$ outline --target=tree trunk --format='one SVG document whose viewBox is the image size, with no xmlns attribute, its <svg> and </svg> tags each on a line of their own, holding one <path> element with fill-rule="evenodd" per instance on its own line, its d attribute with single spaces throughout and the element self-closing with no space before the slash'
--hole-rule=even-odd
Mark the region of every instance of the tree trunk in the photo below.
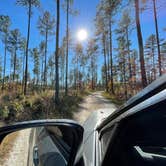
<svg viewBox="0 0 166 166">
<path fill-rule="evenodd" d="M 158 53 L 158 57 L 159 71 L 159 75 L 161 76 L 162 75 L 161 66 L 161 60 L 160 45 L 159 37 L 158 26 L 157 16 L 156 7 L 156 0 L 153 0 L 154 17 L 155 25 L 156 35 L 157 45 Z"/>
<path fill-rule="evenodd" d="M 93 68 L 94 70 L 93 64 L 94 66 L 93 56 L 91 56 L 91 85 L 92 83 L 91 87 L 93 91 L 94 89 L 94 71 Z"/>
<path fill-rule="evenodd" d="M 103 50 L 104 58 L 104 62 L 105 76 L 105 88 L 107 93 L 108 91 L 108 81 L 107 68 L 106 54 L 106 52 L 105 43 L 106 45 L 105 41 L 105 37 L 103 34 Z"/>
<path fill-rule="evenodd" d="M 26 51 L 26 60 L 25 71 L 25 75 L 24 90 L 24 95 L 28 94 L 27 93 L 27 84 L 28 70 L 28 57 L 29 45 L 30 31 L 31 16 L 31 0 L 29 0 L 29 4 L 28 19 L 28 29 L 27 36 Z"/>
<path fill-rule="evenodd" d="M 24 85 L 25 75 L 24 71 L 25 65 L 24 61 L 25 63 L 25 50 L 24 53 L 23 58 L 23 62 L 22 71 L 23 69 L 22 74 L 22 93 L 24 90 Z"/>
<path fill-rule="evenodd" d="M 146 72 L 145 70 L 144 55 L 143 44 L 142 35 L 140 23 L 139 12 L 139 0 L 135 0 L 135 14 L 136 20 L 137 34 L 139 49 L 140 64 L 141 68 L 141 72 L 142 86 L 143 88 L 147 86 Z"/>
<path fill-rule="evenodd" d="M 106 40 L 106 50 L 107 54 L 106 52 L 107 56 L 107 64 L 108 68 L 107 66 L 108 71 L 108 75 L 107 73 L 108 77 L 108 83 L 110 80 L 110 55 L 109 46 L 109 42 L 107 38 Z M 108 36 L 107 36 L 108 38 L 110 37 Z"/>
<path fill-rule="evenodd" d="M 78 57 L 79 55 L 77 53 L 77 83 L 76 81 L 77 87 L 77 93 L 78 95 L 79 87 L 79 58 Z"/>
<path fill-rule="evenodd" d="M 16 68 L 16 62 L 17 58 L 16 55 L 17 57 L 16 53 L 16 49 L 15 47 L 14 58 L 14 64 L 13 77 L 13 82 L 15 82 L 15 78 Z"/>
<path fill-rule="evenodd" d="M 12 65 L 11 61 L 13 54 L 13 52 L 11 52 L 10 59 L 10 76 L 9 89 L 11 89 L 11 83 L 12 77 L 11 79 L 12 75 Z"/>
<path fill-rule="evenodd" d="M 129 68 L 129 76 L 131 82 L 132 74 L 131 63 L 130 50 L 129 36 L 128 28 L 126 28 L 126 33 L 127 47 L 128 54 Z"/>
<path fill-rule="evenodd" d="M 46 88 L 47 84 L 47 49 L 48 35 L 48 30 L 46 30 L 45 43 L 45 53 L 44 66 L 44 90 Z"/>
<path fill-rule="evenodd" d="M 42 62 L 41 71 L 41 88 L 43 91 L 43 79 L 44 71 L 43 73 L 44 65 L 44 58 L 42 54 L 41 64 Z"/>
<path fill-rule="evenodd" d="M 3 75 L 3 76 L 2 90 L 4 90 L 5 79 L 6 69 L 6 60 L 7 46 L 7 33 L 5 36 L 5 48 L 4 61 Z"/>
<path fill-rule="evenodd" d="M 68 24 L 69 20 L 69 0 L 67 0 L 67 9 L 66 18 L 67 18 L 66 22 L 67 20 L 66 25 L 66 70 L 65 85 L 65 94 L 67 97 L 68 93 L 68 52 L 69 38 L 69 28 Z"/>
<path fill-rule="evenodd" d="M 124 89 L 125 99 L 127 102 L 127 94 L 128 96 L 127 91 L 126 76 L 126 63 L 124 55 L 123 56 L 123 77 Z"/>
<path fill-rule="evenodd" d="M 59 101 L 59 65 L 58 67 L 59 63 L 59 34 L 60 18 L 60 3 L 59 5 L 60 1 L 58 0 L 57 1 L 57 17 L 56 21 L 57 19 L 56 24 L 56 46 L 55 59 L 55 63 L 56 75 L 55 79 L 56 78 L 55 93 L 55 101 L 58 105 Z"/>
<path fill-rule="evenodd" d="M 151 42 L 152 48 L 152 66 L 153 70 L 152 71 L 153 73 L 152 80 L 156 80 L 156 75 L 155 62 L 155 44 L 153 40 L 152 39 L 152 44 Z"/>
<path fill-rule="evenodd" d="M 109 27 L 110 33 L 109 31 L 110 35 L 109 33 L 110 39 L 110 63 L 111 77 L 111 90 L 112 94 L 115 94 L 114 89 L 113 75 L 113 62 L 112 49 L 112 24 L 110 19 L 110 29 Z"/>
</svg>

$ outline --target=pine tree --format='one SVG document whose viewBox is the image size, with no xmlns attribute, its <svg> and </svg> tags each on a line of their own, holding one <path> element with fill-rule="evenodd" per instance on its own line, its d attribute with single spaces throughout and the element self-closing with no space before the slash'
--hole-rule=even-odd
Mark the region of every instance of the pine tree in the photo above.
<svg viewBox="0 0 166 166">
<path fill-rule="evenodd" d="M 4 15 L 0 15 L 0 33 L 2 33 L 2 40 L 4 44 L 4 58 L 3 73 L 2 88 L 3 91 L 4 87 L 5 79 L 6 71 L 6 64 L 7 48 L 7 40 L 9 33 L 9 27 L 11 23 L 9 16 Z"/>
<path fill-rule="evenodd" d="M 38 25 L 39 26 L 37 26 L 40 32 L 40 34 L 44 36 L 45 38 L 45 51 L 44 55 L 45 53 L 44 62 L 44 88 L 46 88 L 47 84 L 47 55 L 48 39 L 49 35 L 53 35 L 54 34 L 53 29 L 55 26 L 55 21 L 53 17 L 52 17 L 48 11 L 45 11 L 43 15 L 41 16 L 39 16 Z"/>
<path fill-rule="evenodd" d="M 142 87 L 146 87 L 147 85 L 146 73 L 145 68 L 144 56 L 143 41 L 141 29 L 140 22 L 139 12 L 140 10 L 139 4 L 139 0 L 134 0 L 135 4 L 135 19 L 136 23 L 137 35 L 139 50 L 140 64 L 141 71 Z"/>
<path fill-rule="evenodd" d="M 27 22 L 28 20 L 27 35 L 26 50 L 26 57 L 25 70 L 25 74 L 24 89 L 24 94 L 25 96 L 27 92 L 27 88 L 28 72 L 28 55 L 29 45 L 30 35 L 31 21 L 32 11 L 32 7 L 39 7 L 40 5 L 40 1 L 38 0 L 16 0 L 16 4 L 17 4 L 24 7 L 28 8 L 28 18 Z"/>
<path fill-rule="evenodd" d="M 94 90 L 96 85 L 95 76 L 97 69 L 97 55 L 98 47 L 95 40 L 94 39 L 90 39 L 92 40 L 89 40 L 87 48 L 87 56 L 89 63 L 90 61 L 89 66 L 89 73 L 91 73 L 91 86 L 92 90 Z"/>
<path fill-rule="evenodd" d="M 55 81 L 56 79 L 55 88 L 55 103 L 57 103 L 58 105 L 59 101 L 59 36 L 60 20 L 60 1 L 58 0 L 56 0 L 56 5 L 57 3 L 56 9 L 57 7 L 56 12 L 57 10 L 56 26 L 56 40 L 55 55 Z"/>
<path fill-rule="evenodd" d="M 40 64 L 39 53 L 38 48 L 33 48 L 31 52 L 33 60 L 34 65 L 33 72 L 35 77 L 35 81 L 34 81 L 36 85 L 39 85 L 39 81 L 40 77 L 39 79 L 40 75 Z"/>
<path fill-rule="evenodd" d="M 150 83 L 154 80 L 156 79 L 156 71 L 157 73 L 156 68 L 156 47 L 157 49 L 156 37 L 153 33 L 152 35 L 150 35 L 146 41 L 145 46 L 145 55 L 146 59 L 145 63 L 147 75 L 147 78 L 149 75 L 148 82 Z"/>
<path fill-rule="evenodd" d="M 15 30 L 11 30 L 8 37 L 7 41 L 8 43 L 8 49 L 12 50 L 14 54 L 13 65 L 13 82 L 15 81 L 16 73 L 16 69 L 17 57 L 18 59 L 17 55 L 17 51 L 20 49 L 21 39 L 21 35 L 19 29 L 13 29 Z"/>
</svg>

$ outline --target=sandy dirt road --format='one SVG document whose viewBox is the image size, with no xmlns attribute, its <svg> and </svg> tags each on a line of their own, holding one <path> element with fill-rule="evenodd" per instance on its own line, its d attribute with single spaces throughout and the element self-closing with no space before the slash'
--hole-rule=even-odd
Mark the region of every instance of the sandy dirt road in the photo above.
<svg viewBox="0 0 166 166">
<path fill-rule="evenodd" d="M 100 109 L 110 109 L 114 111 L 116 108 L 116 106 L 102 96 L 102 92 L 96 92 L 94 93 L 93 93 L 87 96 L 84 100 L 80 105 L 80 108 L 78 112 L 74 114 L 74 119 L 80 123 L 81 124 L 83 124 L 88 117 L 89 117 L 92 112 L 97 110 Z"/>
<path fill-rule="evenodd" d="M 13 139 L 15 140 L 10 140 L 14 135 L 16 133 L 13 133 L 6 137 L 4 141 L 7 141 L 2 143 L 3 144 L 7 143 L 7 145 L 1 145 L 0 148 L 2 154 L 0 155 L 3 156 L 5 152 L 5 156 L 4 157 L 0 157 L 0 166 L 12 166 L 10 165 L 17 166 L 27 166 L 28 152 L 29 147 L 29 143 L 30 129 L 26 129 L 26 130 L 19 131 L 17 132 L 17 136 Z"/>
</svg>

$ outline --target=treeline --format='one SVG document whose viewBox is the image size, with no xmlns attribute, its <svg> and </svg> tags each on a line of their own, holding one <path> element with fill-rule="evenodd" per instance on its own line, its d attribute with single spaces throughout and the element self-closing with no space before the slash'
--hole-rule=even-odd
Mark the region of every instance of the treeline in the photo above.
<svg viewBox="0 0 166 166">
<path fill-rule="evenodd" d="M 117 0 L 101 0 L 97 8 L 97 12 L 95 21 L 96 25 L 96 31 L 97 41 L 98 45 L 101 45 L 101 53 L 103 54 L 104 62 L 102 69 L 102 82 L 105 87 L 106 91 L 112 94 L 115 94 L 122 98 L 127 99 L 132 96 L 136 93 L 141 89 L 145 87 L 158 77 L 165 73 L 166 73 L 166 40 L 162 38 L 164 36 L 158 33 L 160 28 L 158 22 L 160 10 L 159 6 L 162 7 L 166 6 L 165 1 L 148 0 L 144 1 L 138 0 L 129 1 Z M 140 14 L 143 18 L 144 12 L 149 12 L 153 15 L 154 27 L 153 33 L 146 39 L 142 34 L 142 30 L 148 26 L 141 24 Z M 162 33 L 165 33 L 165 29 L 163 29 Z M 136 46 L 138 42 L 138 49 Z"/>
</svg>

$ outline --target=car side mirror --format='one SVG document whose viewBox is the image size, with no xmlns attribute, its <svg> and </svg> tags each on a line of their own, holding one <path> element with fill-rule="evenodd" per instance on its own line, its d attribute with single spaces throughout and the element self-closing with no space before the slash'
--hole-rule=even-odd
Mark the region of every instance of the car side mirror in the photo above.
<svg viewBox="0 0 166 166">
<path fill-rule="evenodd" d="M 23 163 L 23 165 L 46 166 L 45 165 L 49 166 L 58 165 L 58 166 L 65 165 L 73 165 L 74 160 L 78 149 L 82 141 L 83 135 L 83 127 L 74 121 L 70 120 L 65 120 L 59 119 L 61 120 L 44 120 L 30 121 L 18 123 L 12 125 L 6 126 L 0 128 L 0 165 L 5 165 L 6 159 L 9 160 L 13 153 L 15 160 L 14 162 Z M 13 162 L 12 165 L 16 165 Z M 6 155 L 9 154 L 11 155 Z"/>
</svg>

